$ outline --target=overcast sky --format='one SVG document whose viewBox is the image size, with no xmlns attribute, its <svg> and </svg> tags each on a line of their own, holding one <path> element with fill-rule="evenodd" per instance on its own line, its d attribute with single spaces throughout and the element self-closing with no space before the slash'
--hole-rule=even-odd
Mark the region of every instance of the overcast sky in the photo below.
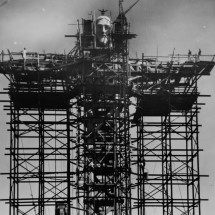
<svg viewBox="0 0 215 215">
<path fill-rule="evenodd" d="M 189 48 L 195 54 L 200 47 L 203 54 L 215 54 L 215 0 L 141 0 L 133 10 L 129 12 L 128 17 L 131 24 L 131 30 L 140 36 L 131 42 L 131 55 L 139 54 L 143 52 L 147 55 L 156 54 L 157 47 L 160 54 L 170 54 L 175 47 L 177 53 L 186 54 Z M 65 49 L 68 52 L 73 46 L 73 40 L 69 38 L 64 38 L 65 34 L 75 33 L 75 28 L 69 24 L 75 24 L 77 19 L 87 18 L 90 11 L 106 8 L 112 12 L 112 18 L 116 17 L 118 0 L 7 0 L 0 0 L 0 41 L 0 50 L 21 51 L 25 46 L 29 51 L 52 52 L 62 53 Z M 212 98 L 201 99 L 202 102 L 206 102 L 207 105 L 203 107 L 200 116 L 200 122 L 204 125 L 200 129 L 200 144 L 204 151 L 201 155 L 201 170 L 203 174 L 210 174 L 210 179 L 202 179 L 202 193 L 204 198 L 210 198 L 210 201 L 202 204 L 202 214 L 209 215 L 213 215 L 215 208 L 215 199 L 214 195 L 215 191 L 215 133 L 214 128 L 215 112 L 215 75 L 213 70 L 213 75 L 200 81 L 200 91 L 206 94 L 211 94 Z M 9 170 L 9 166 L 7 160 L 4 155 L 4 148 L 9 145 L 9 133 L 5 131 L 8 127 L 5 124 L 8 119 L 1 105 L 0 114 L 1 119 L 0 128 L 0 172 Z M 1 177 L 0 180 L 0 198 L 6 198 L 8 195 L 8 181 Z M 8 215 L 7 207 L 4 204 L 0 203 L 0 214 Z M 0 80 L 0 88 L 8 86 L 3 76 Z M 125 4 L 125 9 L 136 0 L 124 0 Z"/>
</svg>

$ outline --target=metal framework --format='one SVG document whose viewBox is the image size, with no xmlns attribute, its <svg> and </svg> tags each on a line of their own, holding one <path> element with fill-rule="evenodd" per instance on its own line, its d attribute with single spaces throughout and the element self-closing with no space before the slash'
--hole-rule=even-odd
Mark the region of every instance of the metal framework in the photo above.
<svg viewBox="0 0 215 215">
<path fill-rule="evenodd" d="M 144 209 L 148 207 L 159 207 L 163 210 L 157 210 L 162 214 L 201 214 L 200 205 L 201 198 L 200 195 L 200 177 L 204 175 L 199 174 L 199 153 L 198 132 L 198 126 L 199 128 L 197 117 L 198 109 L 196 105 L 193 109 L 183 114 L 179 112 L 174 112 L 166 116 L 156 117 L 142 117 L 140 124 L 138 127 L 137 138 L 133 139 L 140 145 L 136 147 L 142 149 L 137 155 L 139 162 L 139 176 L 141 181 L 141 177 L 145 176 L 143 184 L 139 185 L 139 191 L 142 191 L 136 203 L 140 208 L 139 214 L 143 214 Z M 144 157 L 144 161 L 140 159 Z M 143 168 L 142 173 L 141 168 Z"/>
<path fill-rule="evenodd" d="M 10 172 L 9 176 L 10 180 L 10 214 L 45 214 L 45 206 L 50 205 L 55 205 L 56 201 L 60 199 L 70 205 L 70 190 L 71 176 L 75 173 L 71 171 L 70 166 L 72 162 L 70 153 L 71 153 L 70 147 L 73 136 L 71 122 L 74 120 L 69 107 L 69 103 L 66 98 L 68 94 L 66 85 L 60 92 L 56 92 L 59 85 L 55 83 L 56 85 L 51 93 L 53 99 L 59 99 L 58 93 L 64 96 L 65 102 L 64 107 L 57 106 L 52 110 L 48 110 L 40 103 L 42 98 L 47 99 L 50 95 L 50 91 L 47 96 L 43 90 L 47 87 L 46 81 L 39 81 L 38 86 L 36 86 L 36 97 L 33 99 L 35 107 L 32 106 L 32 101 L 25 101 L 29 104 L 26 105 L 21 102 L 21 108 L 18 104 L 11 103 L 9 108 L 11 117 L 10 123 L 11 141 L 9 150 L 10 158 Z M 29 86 L 23 86 L 21 91 L 17 89 L 17 83 L 20 88 L 21 82 L 14 83 L 10 87 L 11 97 L 20 95 L 22 98 L 17 97 L 19 101 L 31 98 L 30 94 L 26 99 L 26 93 L 29 93 L 34 84 L 30 83 Z M 45 89 L 49 91 L 51 89 Z"/>
<path fill-rule="evenodd" d="M 156 213 L 165 215 L 174 214 L 201 214 L 200 202 L 207 199 L 202 199 L 200 195 L 200 177 L 206 177 L 206 175 L 201 175 L 199 171 L 199 152 L 202 150 L 199 148 L 198 135 L 199 131 L 198 114 L 200 109 L 200 105 L 197 101 L 199 94 L 197 86 L 197 82 L 200 73 L 206 75 L 210 65 L 201 68 L 200 62 L 196 62 L 192 67 L 187 70 L 180 65 L 180 70 L 176 69 L 178 66 L 170 61 L 168 64 L 168 68 L 165 75 L 159 72 L 158 66 L 156 70 L 157 74 L 149 72 L 142 80 L 141 86 L 139 86 L 138 93 L 142 95 L 137 97 L 137 108 L 134 117 L 134 121 L 137 125 L 136 135 L 133 139 L 134 147 L 137 151 L 136 157 L 137 157 L 138 180 L 143 181 L 138 186 L 138 199 L 135 203 L 138 210 L 138 214 L 145 214 L 146 208 L 153 208 L 157 207 Z M 151 87 L 146 86 L 152 79 Z M 179 76 L 180 72 L 182 72 L 183 76 Z"/>
<path fill-rule="evenodd" d="M 187 56 L 175 55 L 164 57 L 147 57 L 143 55 L 141 59 L 133 59 L 129 57 L 128 46 L 128 40 L 136 36 L 129 32 L 129 27 L 122 7 L 110 35 L 111 43 L 108 47 L 98 47 L 96 43 L 94 20 L 83 20 L 82 26 L 78 24 L 77 41 L 75 48 L 67 55 L 27 53 L 27 59 L 22 59 L 18 53 L 1 53 L 0 73 L 9 79 L 8 93 L 11 101 L 5 108 L 10 114 L 10 146 L 8 150 L 10 158 L 10 171 L 8 175 L 10 182 L 9 208 L 9 215 L 44 215 L 48 214 L 65 215 L 99 215 L 103 214 L 126 215 L 142 215 L 154 213 L 164 215 L 201 215 L 201 206 L 200 183 L 199 156 L 200 149 L 198 139 L 199 128 L 198 117 L 200 106 L 197 99 L 200 95 L 197 86 L 198 79 L 204 75 L 209 75 L 214 66 L 214 61 L 202 61 L 199 56 L 193 56 L 193 59 L 186 60 Z"/>
</svg>

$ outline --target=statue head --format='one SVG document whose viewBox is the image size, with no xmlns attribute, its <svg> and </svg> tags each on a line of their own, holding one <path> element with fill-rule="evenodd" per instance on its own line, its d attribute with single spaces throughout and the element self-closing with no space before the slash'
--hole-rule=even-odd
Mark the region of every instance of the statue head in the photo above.
<svg viewBox="0 0 215 215">
<path fill-rule="evenodd" d="M 97 41 L 98 45 L 104 47 L 108 44 L 109 40 L 109 36 L 111 29 L 111 21 L 109 17 L 107 16 L 102 15 L 100 16 L 96 19 L 96 33 Z"/>
</svg>

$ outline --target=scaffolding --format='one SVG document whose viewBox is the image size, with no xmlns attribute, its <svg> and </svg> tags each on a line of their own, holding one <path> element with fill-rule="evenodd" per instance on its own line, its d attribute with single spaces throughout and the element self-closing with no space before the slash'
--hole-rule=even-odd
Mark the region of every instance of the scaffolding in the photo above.
<svg viewBox="0 0 215 215">
<path fill-rule="evenodd" d="M 103 214 L 126 215 L 144 215 L 150 213 L 152 208 L 158 208 L 156 213 L 166 215 L 201 215 L 201 207 L 200 182 L 201 175 L 199 169 L 199 131 L 198 114 L 201 105 L 198 101 L 199 93 L 197 84 L 200 77 L 209 75 L 214 66 L 214 61 L 201 60 L 199 56 L 192 56 L 176 55 L 154 57 L 130 58 L 128 50 L 128 41 L 136 36 L 130 33 L 125 14 L 121 11 L 115 22 L 111 35 L 111 44 L 107 47 L 98 47 L 96 43 L 94 20 L 82 20 L 82 24 L 78 24 L 78 31 L 76 35 L 70 36 L 77 39 L 76 47 L 67 55 L 28 53 L 24 60 L 19 53 L 1 53 L 0 71 L 9 81 L 9 86 L 7 90 L 9 97 L 9 105 L 4 106 L 10 116 L 9 128 L 10 132 L 10 146 L 7 150 L 10 158 L 10 171 L 8 175 L 10 182 L 10 192 L 8 201 L 10 215 L 43 215 L 51 213 L 58 215 L 99 215 Z"/>
</svg>

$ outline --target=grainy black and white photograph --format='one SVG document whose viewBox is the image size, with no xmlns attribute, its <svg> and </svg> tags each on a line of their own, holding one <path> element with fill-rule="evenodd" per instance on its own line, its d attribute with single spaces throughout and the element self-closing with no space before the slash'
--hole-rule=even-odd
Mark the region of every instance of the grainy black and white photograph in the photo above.
<svg viewBox="0 0 215 215">
<path fill-rule="evenodd" d="M 213 215 L 215 208 L 215 70 L 215 0 L 0 0 L 0 215 Z"/>
</svg>

